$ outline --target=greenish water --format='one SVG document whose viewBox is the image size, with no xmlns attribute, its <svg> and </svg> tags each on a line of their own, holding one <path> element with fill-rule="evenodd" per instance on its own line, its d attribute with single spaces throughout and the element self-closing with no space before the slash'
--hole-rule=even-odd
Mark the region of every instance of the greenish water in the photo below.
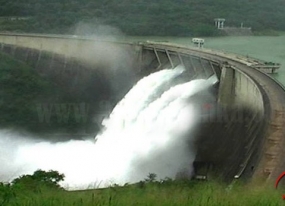
<svg viewBox="0 0 285 206">
<path fill-rule="evenodd" d="M 205 47 L 220 50 L 226 51 L 239 54 L 246 55 L 267 61 L 271 61 L 277 63 L 281 63 L 281 66 L 277 74 L 271 75 L 279 81 L 285 86 L 285 35 L 283 36 L 272 36 L 268 37 L 264 36 L 237 37 L 232 37 L 210 38 L 205 38 L 206 43 Z"/>
<path fill-rule="evenodd" d="M 285 33 L 280 36 L 257 36 L 235 37 L 225 37 L 205 38 L 205 48 L 220 50 L 252 57 L 263 60 L 282 64 L 277 74 L 271 75 L 284 85 L 285 85 Z M 143 41 L 147 40 L 160 41 L 166 41 L 184 45 L 185 46 L 192 46 L 191 38 L 183 37 L 185 38 L 163 37 L 131 37 L 127 40 L 136 41 Z"/>
</svg>

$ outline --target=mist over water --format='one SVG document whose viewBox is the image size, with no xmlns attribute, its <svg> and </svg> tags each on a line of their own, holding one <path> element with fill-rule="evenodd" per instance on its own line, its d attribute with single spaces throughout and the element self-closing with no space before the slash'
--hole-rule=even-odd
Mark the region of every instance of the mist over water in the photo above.
<svg viewBox="0 0 285 206">
<path fill-rule="evenodd" d="M 180 172 L 190 176 L 192 169 L 192 163 L 195 157 L 195 149 L 191 147 L 191 141 L 194 137 L 191 132 L 197 122 L 198 113 L 189 102 L 192 96 L 198 92 L 210 86 L 212 82 L 201 79 L 175 85 L 173 80 L 183 73 L 184 69 L 179 65 L 176 69 L 162 70 L 140 80 L 116 106 L 108 118 L 102 122 L 106 129 L 94 139 L 86 140 L 74 140 L 66 142 L 54 143 L 43 141 L 36 141 L 26 136 L 5 130 L 0 131 L 0 181 L 9 181 L 23 174 L 32 174 L 36 169 L 49 170 L 55 170 L 65 174 L 66 178 L 62 185 L 68 189 L 82 189 L 98 187 L 105 187 L 111 184 L 133 183 L 144 179 L 150 173 L 156 173 L 159 180 L 167 177 L 174 178 Z"/>
</svg>

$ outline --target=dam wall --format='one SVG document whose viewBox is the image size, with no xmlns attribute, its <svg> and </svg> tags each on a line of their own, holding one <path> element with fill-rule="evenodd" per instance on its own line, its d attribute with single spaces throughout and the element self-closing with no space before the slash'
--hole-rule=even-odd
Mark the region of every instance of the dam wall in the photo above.
<svg viewBox="0 0 285 206">
<path fill-rule="evenodd" d="M 199 167 L 197 174 L 205 173 L 205 167 L 212 166 L 211 170 L 216 170 L 216 172 L 226 179 L 239 178 L 242 176 L 247 178 L 252 176 L 258 164 L 259 153 L 258 149 L 262 143 L 262 139 L 266 130 L 266 124 L 264 120 L 266 114 L 265 97 L 260 86 L 248 75 L 236 67 L 226 64 L 224 60 L 217 60 L 212 57 L 207 57 L 193 53 L 190 49 L 179 52 L 173 48 L 162 48 L 158 45 L 151 46 L 145 45 L 143 49 L 147 50 L 149 57 L 152 51 L 152 63 L 156 58 L 154 53 L 164 52 L 166 57 L 166 51 L 171 54 L 178 55 L 181 62 L 186 68 L 189 80 L 202 78 L 206 79 L 215 74 L 219 80 L 219 84 L 217 94 L 217 99 L 220 108 L 214 108 L 217 110 L 215 115 L 204 118 L 197 134 L 197 139 L 196 143 L 197 153 L 195 164 Z M 159 66 L 159 63 L 156 63 L 152 70 Z M 205 60 L 209 66 L 205 66 Z"/>
<path fill-rule="evenodd" d="M 253 156 L 257 161 L 254 167 L 253 176 L 255 180 L 263 180 L 260 182 L 269 181 L 271 184 L 285 169 L 285 162 L 284 164 L 285 151 L 282 145 L 285 145 L 285 130 L 284 126 L 285 122 L 285 88 L 277 81 L 265 73 L 255 68 L 250 66 L 250 62 L 244 61 L 244 59 L 236 58 L 235 55 L 207 49 L 199 49 L 193 48 L 189 49 L 181 46 L 172 44 L 171 48 L 181 53 L 186 53 L 198 56 L 202 56 L 211 60 L 220 62 L 221 64 L 226 63 L 237 68 L 238 70 L 243 72 L 253 80 L 259 88 L 263 95 L 263 99 L 265 114 L 265 121 L 263 129 L 263 133 L 259 136 L 259 140 L 260 144 L 255 144 L 258 149 Z M 165 44 L 161 47 L 170 48 L 170 44 Z M 247 169 L 250 167 L 244 167 Z"/>
<path fill-rule="evenodd" d="M 44 67 L 43 72 L 49 68 L 54 68 L 54 65 L 58 65 L 57 73 L 63 68 L 71 69 L 68 65 L 78 65 L 78 72 L 84 67 L 91 69 L 95 67 L 135 68 L 135 71 L 129 70 L 121 75 L 123 81 L 128 82 L 125 88 L 129 88 L 141 77 L 164 68 L 174 68 L 178 65 L 183 65 L 186 70 L 185 77 L 188 81 L 194 79 L 205 79 L 215 76 L 218 80 L 218 92 L 216 96 L 219 103 L 215 115 L 210 115 L 202 121 L 196 132 L 196 141 L 197 155 L 194 163 L 196 167 L 195 171 L 197 174 L 208 173 L 208 168 L 226 178 L 226 179 L 260 177 L 266 179 L 274 179 L 279 172 L 285 169 L 282 159 L 285 155 L 284 151 L 278 145 L 283 145 L 285 132 L 283 127 L 285 123 L 284 114 L 285 93 L 282 87 L 267 75 L 228 55 L 223 55 L 219 53 L 202 49 L 188 48 L 176 45 L 149 42 L 129 44 L 110 42 L 95 42 L 91 40 L 66 37 L 60 36 L 0 34 L 1 50 L 32 64 L 39 69 Z M 102 85 L 106 84 L 103 77 Z M 98 89 L 98 94 L 103 93 Z M 103 75 L 99 71 L 97 75 Z"/>
<path fill-rule="evenodd" d="M 264 113 L 264 103 L 263 96 L 261 92 L 259 87 L 257 86 L 256 82 L 243 72 L 231 66 L 224 66 L 222 69 L 222 74 L 221 74 L 219 91 L 218 98 L 219 103 L 225 106 L 240 107 L 244 107 L 251 110 L 256 112 L 256 115 L 262 116 Z"/>
<path fill-rule="evenodd" d="M 123 65 L 130 68 L 134 66 L 133 63 L 133 59 L 138 59 L 133 56 L 138 55 L 136 50 L 132 44 L 126 44 L 108 41 L 101 41 L 97 40 L 70 37 L 55 35 L 18 35 L 0 34 L 0 42 L 2 45 L 10 45 L 12 52 L 18 48 L 26 48 L 31 49 L 34 51 L 40 51 L 39 56 L 43 53 L 49 53 L 61 56 L 67 59 L 74 59 L 81 62 L 81 64 L 86 64 L 90 66 L 99 65 L 103 65 L 109 68 L 116 68 L 124 61 Z"/>
<path fill-rule="evenodd" d="M 228 157 L 227 168 L 234 167 L 235 164 L 230 164 L 231 161 L 238 164 L 239 168 L 234 169 L 237 173 L 231 176 L 237 179 L 242 176 L 246 178 L 252 176 L 258 164 L 260 151 L 260 147 L 262 144 L 262 139 L 267 128 L 265 120 L 267 114 L 266 101 L 266 97 L 256 82 L 245 73 L 232 66 L 227 64 L 222 67 L 222 71 L 220 79 L 220 85 L 218 95 L 218 101 L 223 108 L 228 108 L 229 117 L 226 118 L 222 117 L 224 121 L 227 121 L 221 129 L 221 130 L 231 128 L 231 130 L 225 134 L 220 134 L 225 136 L 220 140 L 224 145 L 227 151 L 223 154 Z M 231 143 L 226 140 L 230 137 L 229 136 L 239 142 Z M 216 125 L 213 130 L 219 128 L 220 125 Z M 211 146 L 219 149 L 219 145 Z M 222 174 L 222 171 L 218 172 Z"/>
<path fill-rule="evenodd" d="M 134 84 L 138 80 L 137 71 L 132 71 L 134 61 L 131 57 L 125 58 L 126 53 L 120 55 L 120 48 L 105 56 L 101 60 L 89 61 L 66 55 L 52 52 L 44 49 L 40 50 L 34 48 L 18 46 L 19 45 L 1 43 L 0 51 L 16 59 L 25 63 L 36 70 L 40 77 L 54 85 L 56 90 L 60 90 L 59 92 L 64 93 L 64 97 L 49 99 L 44 97 L 34 100 L 34 104 L 30 107 L 40 108 L 50 112 L 50 118 L 41 119 L 41 113 L 34 117 L 36 123 L 31 129 L 41 131 L 45 131 L 53 133 L 54 129 L 59 130 L 62 134 L 68 138 L 72 136 L 76 139 L 83 136 L 94 136 L 100 129 L 102 120 L 108 115 L 110 111 Z M 63 122 L 61 113 L 66 113 L 65 106 L 69 112 Z M 117 54 L 120 56 L 112 57 L 110 57 Z M 69 125 L 74 125 L 71 129 Z M 56 94 L 58 91 L 52 91 Z"/>
</svg>

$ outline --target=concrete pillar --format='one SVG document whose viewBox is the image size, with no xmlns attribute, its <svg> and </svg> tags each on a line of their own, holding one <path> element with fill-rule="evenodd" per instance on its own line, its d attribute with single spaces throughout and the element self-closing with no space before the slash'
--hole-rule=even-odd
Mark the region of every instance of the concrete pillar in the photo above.
<svg viewBox="0 0 285 206">
<path fill-rule="evenodd" d="M 221 105 L 225 106 L 229 106 L 234 104 L 235 96 L 235 82 L 234 80 L 235 70 L 233 69 L 229 66 L 224 66 L 222 69 L 220 81 L 220 83 L 218 95 L 218 101 Z"/>
<path fill-rule="evenodd" d="M 66 55 L 64 55 L 64 64 L 63 68 L 65 69 L 67 65 L 68 61 L 68 56 Z"/>
<path fill-rule="evenodd" d="M 41 58 L 42 52 L 42 50 L 40 50 L 38 56 L 35 68 L 37 69 Z"/>
<path fill-rule="evenodd" d="M 11 47 L 11 51 L 10 55 L 14 57 L 15 57 L 17 46 L 15 45 Z"/>
<path fill-rule="evenodd" d="M 31 56 L 32 51 L 31 53 L 30 49 L 26 49 L 24 60 L 26 63 L 27 61 L 30 53 Z"/>
<path fill-rule="evenodd" d="M 53 67 L 54 59 L 55 53 L 52 53 L 52 56 L 50 62 L 49 68 L 52 69 Z"/>
</svg>

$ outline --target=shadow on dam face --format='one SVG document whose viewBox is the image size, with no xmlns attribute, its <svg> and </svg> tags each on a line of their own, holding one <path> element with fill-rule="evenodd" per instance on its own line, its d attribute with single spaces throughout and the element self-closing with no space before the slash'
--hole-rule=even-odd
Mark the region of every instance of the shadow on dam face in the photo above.
<svg viewBox="0 0 285 206">
<path fill-rule="evenodd" d="M 193 164 L 195 175 L 199 178 L 212 178 L 210 177 L 221 179 L 227 181 L 231 181 L 236 177 L 248 180 L 253 174 L 255 170 L 255 164 L 257 164 L 260 141 L 264 134 L 262 134 L 264 126 L 265 120 L 263 117 L 259 116 L 253 111 L 243 106 L 235 107 L 224 107 L 217 105 L 215 113 L 205 119 L 202 118 L 198 127 L 196 128 L 195 137 L 196 158 Z"/>
</svg>

